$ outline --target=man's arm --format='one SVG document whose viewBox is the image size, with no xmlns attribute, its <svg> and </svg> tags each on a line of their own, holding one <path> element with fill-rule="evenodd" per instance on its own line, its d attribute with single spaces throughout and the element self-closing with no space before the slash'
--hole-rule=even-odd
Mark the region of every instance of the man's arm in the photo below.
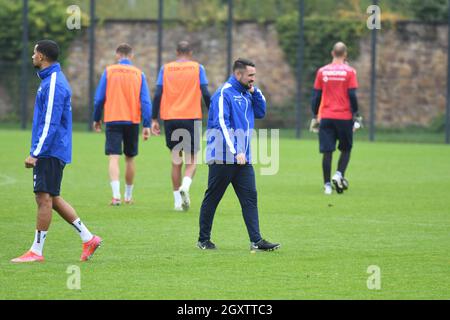
<svg viewBox="0 0 450 320">
<path fill-rule="evenodd" d="M 358 101 L 356 93 L 357 89 L 349 89 L 348 92 L 350 103 L 353 116 L 358 114 Z"/>
<path fill-rule="evenodd" d="M 43 108 L 43 112 L 40 119 L 38 121 L 38 127 L 37 136 L 40 139 L 35 139 L 31 147 L 30 156 L 37 159 L 40 155 L 48 153 L 56 134 L 57 129 L 60 125 L 62 115 L 65 103 L 65 90 L 63 87 L 56 85 L 56 74 L 53 74 L 51 80 L 50 87 L 44 92 L 45 102 Z"/>
<path fill-rule="evenodd" d="M 200 86 L 203 100 L 204 100 L 206 108 L 209 110 L 211 100 L 211 96 L 210 93 L 208 89 L 208 85 L 206 84 L 207 85 L 202 85 Z"/>
<path fill-rule="evenodd" d="M 206 71 L 203 65 L 200 65 L 199 68 L 200 83 L 200 87 L 203 99 L 205 103 L 207 109 L 209 110 L 211 97 L 208 87 L 209 82 L 207 78 Z"/>
<path fill-rule="evenodd" d="M 153 104 L 152 117 L 153 120 L 157 120 L 159 115 L 160 109 L 161 100 L 163 91 L 163 86 L 161 85 L 157 85 L 156 88 L 153 100 Z"/>
<path fill-rule="evenodd" d="M 164 72 L 164 66 L 162 66 L 159 72 L 157 80 L 155 93 L 153 101 L 153 108 L 152 117 L 153 121 L 157 120 L 159 115 L 160 110 L 160 106 L 163 92 Z"/>
<path fill-rule="evenodd" d="M 140 95 L 141 111 L 143 122 L 143 127 L 146 128 L 150 128 L 150 119 L 152 112 L 152 106 L 150 92 L 148 88 L 148 86 L 145 75 L 146 74 L 142 73 L 142 82 L 141 86 Z"/>
<path fill-rule="evenodd" d="M 103 73 L 96 90 L 96 92 L 94 100 L 94 114 L 93 116 L 94 122 L 100 122 L 106 97 L 107 78 L 106 69 Z"/>
<path fill-rule="evenodd" d="M 253 87 L 252 94 L 252 103 L 254 115 L 256 119 L 260 119 L 264 118 L 266 111 L 266 100 L 262 92 L 259 88 L 255 87 Z"/>
<path fill-rule="evenodd" d="M 322 94 L 322 90 L 317 89 L 313 89 L 311 103 L 311 110 L 314 117 L 317 117 L 319 111 L 320 103 L 321 105 Z"/>
</svg>

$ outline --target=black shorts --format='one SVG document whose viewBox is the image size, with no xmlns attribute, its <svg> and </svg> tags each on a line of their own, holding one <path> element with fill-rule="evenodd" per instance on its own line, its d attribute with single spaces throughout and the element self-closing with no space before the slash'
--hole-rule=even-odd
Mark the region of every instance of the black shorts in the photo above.
<svg viewBox="0 0 450 320">
<path fill-rule="evenodd" d="M 105 155 L 122 155 L 122 149 L 124 154 L 128 157 L 133 157 L 137 156 L 138 152 L 139 126 L 139 124 L 126 124 L 122 125 L 108 124 L 106 126 L 106 132 Z"/>
<path fill-rule="evenodd" d="M 319 136 L 320 152 L 323 153 L 332 152 L 336 150 L 336 141 L 339 141 L 338 149 L 341 151 L 349 151 L 352 149 L 353 141 L 353 120 L 321 119 L 320 123 L 319 132 Z"/>
<path fill-rule="evenodd" d="M 190 119 L 186 120 L 164 120 L 164 126 L 166 141 L 166 145 L 171 151 L 175 148 L 180 151 L 184 150 L 183 151 L 188 154 L 197 153 L 200 149 L 201 128 L 202 122 L 201 120 L 192 120 Z"/>
<path fill-rule="evenodd" d="M 59 196 L 65 163 L 59 159 L 51 157 L 52 158 L 39 158 L 36 163 L 36 165 L 33 169 L 33 175 L 34 193 L 47 193 L 54 197 Z"/>
</svg>

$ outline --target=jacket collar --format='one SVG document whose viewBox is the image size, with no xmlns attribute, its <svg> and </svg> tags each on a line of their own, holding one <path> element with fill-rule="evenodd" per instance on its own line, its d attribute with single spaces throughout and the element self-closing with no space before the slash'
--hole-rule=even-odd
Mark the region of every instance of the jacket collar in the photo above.
<svg viewBox="0 0 450 320">
<path fill-rule="evenodd" d="M 233 74 L 228 80 L 228 84 L 229 82 L 231 84 L 233 88 L 242 93 L 244 93 L 248 91 L 248 89 L 241 84 L 236 78 Z"/>
<path fill-rule="evenodd" d="M 125 58 L 120 60 L 119 59 L 119 64 L 124 65 L 132 65 L 132 64 L 131 60 Z"/>
<path fill-rule="evenodd" d="M 42 80 L 46 78 L 55 72 L 60 72 L 61 70 L 60 64 L 58 63 L 54 63 L 48 67 L 37 72 L 38 77 Z"/>
</svg>

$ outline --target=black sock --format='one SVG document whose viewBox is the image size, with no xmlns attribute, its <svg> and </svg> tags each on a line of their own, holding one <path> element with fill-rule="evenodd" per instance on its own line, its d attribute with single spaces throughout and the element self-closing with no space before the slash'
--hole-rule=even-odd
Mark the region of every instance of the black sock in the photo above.
<svg viewBox="0 0 450 320">
<path fill-rule="evenodd" d="M 350 159 L 350 151 L 342 151 L 338 162 L 338 171 L 341 172 L 343 178 L 345 176 L 345 172 L 349 163 Z"/>
<path fill-rule="evenodd" d="M 322 163 L 323 173 L 324 183 L 330 183 L 331 179 L 331 173 L 332 157 L 332 153 L 330 152 L 328 152 L 323 154 L 323 159 Z"/>
</svg>

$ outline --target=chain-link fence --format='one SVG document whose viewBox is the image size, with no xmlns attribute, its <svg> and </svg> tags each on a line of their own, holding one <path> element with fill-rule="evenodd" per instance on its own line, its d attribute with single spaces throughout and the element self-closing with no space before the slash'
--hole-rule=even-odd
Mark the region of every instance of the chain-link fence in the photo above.
<svg viewBox="0 0 450 320">
<path fill-rule="evenodd" d="M 387 140 L 441 142 L 445 140 L 447 93 L 448 24 L 442 22 L 412 21 L 415 17 L 405 1 L 383 1 L 378 11 L 370 6 L 373 1 L 331 1 L 225 0 L 193 1 L 173 0 L 49 1 L 50 8 L 35 0 L 29 0 L 31 30 L 42 28 L 45 32 L 30 31 L 27 61 L 28 73 L 27 96 L 28 108 L 24 118 L 21 108 L 22 89 L 21 74 L 21 59 L 17 57 L 0 58 L 0 126 L 19 124 L 21 119 L 31 120 L 34 97 L 38 82 L 31 64 L 31 47 L 40 36 L 53 37 L 49 25 L 56 23 L 48 17 L 44 19 L 36 11 L 48 9 L 53 11 L 59 6 L 60 20 L 69 36 L 60 38 L 67 43 L 63 51 L 63 67 L 73 89 L 74 121 L 89 124 L 92 110 L 92 95 L 101 74 L 107 65 L 114 63 L 114 50 L 119 43 L 128 42 L 135 48 L 136 56 L 134 63 L 147 74 L 151 91 L 154 89 L 159 65 L 174 59 L 176 42 L 186 39 L 194 46 L 194 58 L 205 66 L 210 83 L 210 90 L 215 91 L 229 75 L 230 62 L 239 57 L 246 57 L 255 61 L 258 71 L 257 82 L 267 97 L 269 104 L 267 117 L 259 126 L 284 128 L 287 136 L 295 136 L 296 128 L 301 128 L 306 137 L 311 136 L 305 131 L 311 117 L 310 98 L 316 70 L 331 61 L 330 51 L 336 41 L 345 41 L 349 48 L 349 63 L 358 71 L 360 111 L 364 118 L 365 127 L 358 136 L 370 138 L 370 123 L 373 118 L 372 135 L 377 140 Z M 90 43 L 89 20 L 91 5 L 95 5 L 95 28 L 92 60 Z M 376 82 L 371 81 L 372 74 L 373 32 L 377 32 Z M 20 48 L 19 37 L 9 37 L 0 42 L 0 51 L 6 51 L 12 46 Z M 66 26 L 68 18 L 73 20 L 77 11 L 69 10 L 70 5 L 78 7 L 80 15 L 80 28 L 71 29 Z M 381 30 L 372 31 L 369 25 L 376 26 L 379 17 Z M 0 6 L 5 6 L 7 0 L 0 0 Z M 375 95 L 371 95 L 375 83 L 376 87 Z M 371 105 L 376 107 L 375 112 L 370 111 Z M 9 34 L 0 27 L 0 33 Z M 20 17 L 20 4 L 16 9 Z M 304 22 L 300 29 L 300 17 Z M 91 65 L 93 74 L 90 82 Z"/>
</svg>

